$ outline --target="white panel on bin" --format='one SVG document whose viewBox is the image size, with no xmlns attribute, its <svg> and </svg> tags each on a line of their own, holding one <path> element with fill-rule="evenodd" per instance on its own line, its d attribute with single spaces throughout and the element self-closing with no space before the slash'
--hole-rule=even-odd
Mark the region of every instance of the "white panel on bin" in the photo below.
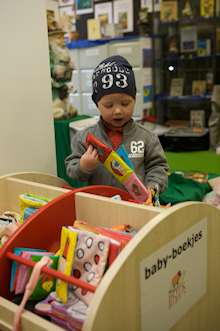
<svg viewBox="0 0 220 331">
<path fill-rule="evenodd" d="M 137 67 L 141 66 L 141 61 L 140 46 L 140 42 L 138 41 L 134 41 L 132 42 L 114 43 L 110 43 L 109 48 L 109 52 L 110 56 L 116 55 L 120 55 L 124 57 L 132 66 L 137 66 Z"/>
<path fill-rule="evenodd" d="M 79 49 L 80 68 L 83 69 L 92 69 L 94 70 L 97 65 L 103 60 L 108 57 L 108 46 L 106 43 L 105 45 L 101 45 L 92 47 L 82 48 Z"/>
<path fill-rule="evenodd" d="M 69 49 L 69 51 L 70 59 L 75 62 L 75 70 L 79 70 L 78 55 L 78 49 L 74 48 L 75 49 Z"/>
<path fill-rule="evenodd" d="M 72 106 L 76 109 L 77 109 L 77 114 L 80 115 L 82 114 L 80 108 L 80 94 L 78 93 L 74 94 L 69 94 L 70 102 Z"/>
<path fill-rule="evenodd" d="M 92 93 L 92 78 L 93 70 L 91 69 L 87 69 L 89 70 L 82 70 L 80 71 L 81 79 L 81 91 L 83 92 L 87 92 Z"/>
<path fill-rule="evenodd" d="M 74 86 L 76 91 L 79 92 L 80 85 L 79 84 L 79 74 L 78 70 L 74 70 L 72 73 L 72 75 L 71 82 L 72 82 Z"/>
<path fill-rule="evenodd" d="M 82 111 L 83 115 L 100 115 L 100 112 L 96 105 L 93 101 L 91 97 L 91 93 L 82 93 Z"/>
<path fill-rule="evenodd" d="M 141 93 L 137 93 L 136 95 L 136 99 L 133 115 L 133 117 L 141 117 L 142 119 L 143 115 L 142 102 L 142 98 Z"/>
<path fill-rule="evenodd" d="M 137 92 L 141 92 L 141 69 L 139 68 L 135 68 L 133 67 L 134 74 L 135 76 L 135 80 L 136 84 Z"/>
</svg>

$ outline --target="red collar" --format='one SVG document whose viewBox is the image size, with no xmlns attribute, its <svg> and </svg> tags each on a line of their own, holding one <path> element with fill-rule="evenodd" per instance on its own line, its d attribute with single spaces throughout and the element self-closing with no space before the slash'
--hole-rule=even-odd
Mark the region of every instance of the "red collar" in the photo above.
<svg viewBox="0 0 220 331">
<path fill-rule="evenodd" d="M 123 127 L 118 128 L 114 131 L 103 119 L 104 126 L 105 124 L 105 129 L 108 137 L 111 141 L 114 149 L 116 151 L 118 146 L 122 140 L 123 138 Z"/>
<path fill-rule="evenodd" d="M 103 122 L 105 126 L 105 127 L 107 130 L 107 132 L 111 131 L 116 132 L 116 131 L 123 132 L 123 127 L 118 128 L 115 130 L 113 130 L 103 119 Z"/>
</svg>

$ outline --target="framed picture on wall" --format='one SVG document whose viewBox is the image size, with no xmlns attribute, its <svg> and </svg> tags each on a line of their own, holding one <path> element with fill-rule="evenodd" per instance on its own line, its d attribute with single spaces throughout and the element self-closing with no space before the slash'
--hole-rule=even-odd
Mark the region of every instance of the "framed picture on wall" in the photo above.
<svg viewBox="0 0 220 331">
<path fill-rule="evenodd" d="M 119 23 L 122 25 L 123 33 L 125 32 L 129 32 L 133 31 L 134 27 L 133 22 L 133 4 L 131 0 L 116 0 L 118 1 L 113 1 L 113 7 L 114 19 L 114 23 Z"/>
<path fill-rule="evenodd" d="M 73 11 L 72 6 L 69 6 L 65 7 L 61 7 L 59 8 L 60 18 L 60 25 L 63 30 L 69 32 L 67 31 L 71 31 L 76 22 L 75 17 L 75 11 Z"/>
<path fill-rule="evenodd" d="M 68 6 L 74 5 L 75 1 L 76 0 L 59 0 L 59 7 Z"/>
<path fill-rule="evenodd" d="M 81 14 L 93 13 L 94 9 L 93 11 L 93 0 L 75 0 L 76 2 L 76 13 L 80 15 Z"/>
</svg>

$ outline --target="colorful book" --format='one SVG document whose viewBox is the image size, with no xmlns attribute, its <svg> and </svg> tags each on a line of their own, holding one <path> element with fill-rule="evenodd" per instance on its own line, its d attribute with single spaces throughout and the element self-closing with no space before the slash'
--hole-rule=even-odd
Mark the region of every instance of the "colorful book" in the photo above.
<svg viewBox="0 0 220 331">
<path fill-rule="evenodd" d="M 180 51 L 183 52 L 196 52 L 197 50 L 197 27 L 195 26 L 185 26 L 187 27 L 182 27 L 180 31 Z"/>
<path fill-rule="evenodd" d="M 207 56 L 211 54 L 211 40 L 209 39 L 203 39 L 198 41 L 197 54 L 199 56 Z"/>
<path fill-rule="evenodd" d="M 205 125 L 205 110 L 191 110 L 190 113 L 190 123 L 191 127 L 198 128 L 203 128 Z"/>
<path fill-rule="evenodd" d="M 42 275 L 38 281 L 36 286 L 29 298 L 29 300 L 42 300 L 46 298 L 50 292 L 51 292 L 55 291 L 56 285 L 56 278 L 50 275 L 44 274 L 42 274 Z M 52 269 L 57 270 L 58 266 L 58 262 L 59 256 L 51 255 L 47 254 L 48 257 L 53 260 L 53 263 L 51 267 Z M 36 263 L 41 260 L 42 257 L 45 256 L 44 254 L 40 255 L 34 255 L 33 253 L 31 260 Z M 30 274 L 30 278 L 31 276 L 33 270 L 31 270 Z"/>
<path fill-rule="evenodd" d="M 179 19 L 178 18 L 178 5 L 177 1 L 162 1 L 161 4 L 161 8 L 160 17 L 161 21 L 165 22 L 175 20 Z"/>
<path fill-rule="evenodd" d="M 216 0 L 200 0 L 200 14 L 201 16 L 206 18 L 211 17 L 214 15 L 214 1 Z"/>
<path fill-rule="evenodd" d="M 197 80 L 192 82 L 192 96 L 201 95 L 205 94 L 206 92 L 206 81 L 204 80 Z"/>
</svg>

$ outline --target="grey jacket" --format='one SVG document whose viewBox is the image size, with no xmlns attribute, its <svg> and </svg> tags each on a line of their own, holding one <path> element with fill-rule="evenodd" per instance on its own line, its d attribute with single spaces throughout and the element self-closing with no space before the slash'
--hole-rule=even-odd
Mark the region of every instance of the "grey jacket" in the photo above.
<svg viewBox="0 0 220 331">
<path fill-rule="evenodd" d="M 117 152 L 123 144 L 137 175 L 145 184 L 148 187 L 154 188 L 156 183 L 159 185 L 160 193 L 162 193 L 166 188 L 168 184 L 168 178 L 167 171 L 169 167 L 167 163 L 167 160 L 157 135 L 131 119 L 123 126 L 123 138 L 116 151 Z M 91 132 L 94 136 L 112 149 L 113 149 L 113 145 L 107 135 L 104 124 L 101 118 L 97 123 L 77 132 L 72 139 L 71 146 L 72 154 L 67 157 L 65 161 L 67 175 L 74 180 L 81 182 L 87 181 L 87 185 L 105 185 L 115 187 L 126 190 L 119 180 L 111 174 L 109 170 L 100 162 L 96 168 L 91 172 L 88 173 L 83 171 L 80 166 L 80 158 L 87 151 L 86 140 L 88 132 Z"/>
</svg>

